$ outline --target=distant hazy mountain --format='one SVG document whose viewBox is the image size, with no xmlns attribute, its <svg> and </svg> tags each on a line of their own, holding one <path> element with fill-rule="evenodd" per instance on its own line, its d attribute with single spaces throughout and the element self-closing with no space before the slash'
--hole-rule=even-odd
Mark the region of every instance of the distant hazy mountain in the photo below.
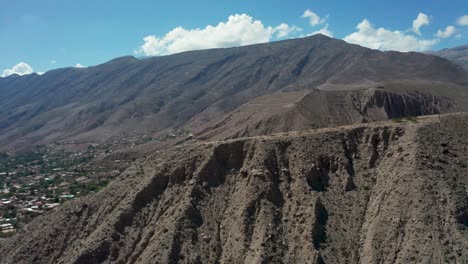
<svg viewBox="0 0 468 264">
<path fill-rule="evenodd" d="M 439 56 L 453 61 L 464 67 L 464 68 L 468 70 L 468 45 L 462 45 L 464 46 L 460 46 L 452 48 L 445 49 L 435 52 L 431 52 L 431 54 L 437 55 Z"/>
<path fill-rule="evenodd" d="M 89 142 L 127 135 L 132 132 L 153 133 L 176 127 L 181 128 L 189 126 L 192 131 L 197 131 L 256 98 L 291 91 L 311 91 L 316 88 L 324 90 L 367 88 L 379 87 L 389 82 L 438 84 L 443 91 L 455 87 L 466 87 L 468 82 L 467 72 L 452 62 L 435 56 L 418 53 L 383 52 L 366 48 L 321 35 L 311 37 L 235 48 L 194 51 L 160 57 L 152 57 L 140 60 L 130 56 L 115 59 L 101 65 L 85 68 L 67 68 L 50 71 L 43 75 L 13 76 L 0 79 L 0 149 L 13 145 L 17 147 L 63 140 Z M 418 85 L 419 90 L 424 90 L 428 86 Z M 462 98 L 453 92 L 453 96 Z"/>
</svg>

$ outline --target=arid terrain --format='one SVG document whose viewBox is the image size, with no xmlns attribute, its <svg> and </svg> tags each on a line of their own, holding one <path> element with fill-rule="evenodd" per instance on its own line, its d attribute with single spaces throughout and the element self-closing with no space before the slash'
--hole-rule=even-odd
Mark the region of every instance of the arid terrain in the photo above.
<svg viewBox="0 0 468 264">
<path fill-rule="evenodd" d="M 190 51 L 172 55 L 146 58 L 123 57 L 89 68 L 64 68 L 38 74 L 0 78 L 0 179 L 2 236 L 8 230 L 8 238 L 0 238 L 0 263 L 290 263 L 468 263 L 468 75 L 463 66 L 465 47 L 430 54 L 373 50 L 321 35 L 309 37 L 233 48 Z"/>
<path fill-rule="evenodd" d="M 100 65 L 86 68 L 66 68 L 49 71 L 43 75 L 32 74 L 25 76 L 12 75 L 0 80 L 0 151 L 19 151 L 37 145 L 44 145 L 56 142 L 92 144 L 110 140 L 129 138 L 135 134 L 151 137 L 182 129 L 188 129 L 193 133 L 203 130 L 208 123 L 213 122 L 261 96 L 277 95 L 285 92 L 322 90 L 329 91 L 337 90 L 370 89 L 389 86 L 389 82 L 400 84 L 398 89 L 432 94 L 430 87 L 437 86 L 436 92 L 443 91 L 453 99 L 466 98 L 466 88 L 468 84 L 468 72 L 453 62 L 436 56 L 413 52 L 405 53 L 390 51 L 385 52 L 373 50 L 321 35 L 315 35 L 310 37 L 234 48 L 193 51 L 166 56 L 137 59 L 131 56 L 119 58 Z M 329 117 L 338 124 L 348 124 L 354 118 L 335 116 Z M 317 105 L 323 109 L 327 105 Z"/>
<path fill-rule="evenodd" d="M 0 264 L 425 264 L 468 264 L 468 0 L 434 1 L 308 1 L 118 0 L 114 1 L 0 0 Z"/>
<path fill-rule="evenodd" d="M 37 218 L 18 235 L 0 243 L 1 263 L 466 263 L 468 256 L 468 164 L 466 158 L 468 151 L 468 114 L 449 114 L 304 131 L 205 143 L 183 145 L 139 159 L 101 192 L 66 203 L 54 212 Z"/>
<path fill-rule="evenodd" d="M 236 138 L 248 136 L 265 135 L 281 132 L 298 131 L 306 129 L 341 126 L 345 125 L 389 120 L 395 118 L 408 117 L 446 113 L 468 111 L 468 89 L 456 86 L 452 87 L 440 84 L 432 84 L 408 81 L 403 83 L 395 83 L 389 82 L 375 88 L 351 88 L 344 86 L 337 90 L 319 90 L 290 92 L 266 96 L 255 99 L 233 111 L 197 129 L 194 135 L 196 139 L 205 140 Z"/>
<path fill-rule="evenodd" d="M 464 46 L 459 46 L 457 47 L 444 49 L 436 52 L 429 52 L 432 54 L 445 58 L 449 59 L 464 67 L 466 69 L 468 69 L 468 45 L 462 45 Z"/>
</svg>

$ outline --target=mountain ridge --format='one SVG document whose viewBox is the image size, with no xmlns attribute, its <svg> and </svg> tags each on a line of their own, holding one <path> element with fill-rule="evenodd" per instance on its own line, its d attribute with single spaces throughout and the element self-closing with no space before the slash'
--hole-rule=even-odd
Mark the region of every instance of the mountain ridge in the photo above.
<svg viewBox="0 0 468 264">
<path fill-rule="evenodd" d="M 184 263 L 205 262 L 254 263 L 266 261 L 270 263 L 289 263 L 299 260 L 317 263 L 406 263 L 462 262 L 467 257 L 465 191 L 467 183 L 462 176 L 466 169 L 466 161 L 460 159 L 468 140 L 464 132 L 468 127 L 467 113 L 424 117 L 400 123 L 390 121 L 238 139 L 180 146 L 139 159 L 101 192 L 66 203 L 51 213 L 37 218 L 16 236 L 0 242 L 1 263 L 128 263 L 141 262 Z"/>
<path fill-rule="evenodd" d="M 379 83 L 391 80 L 424 80 L 465 86 L 468 82 L 468 74 L 461 67 L 439 57 L 414 53 L 384 52 L 369 49 L 319 35 L 306 38 L 232 48 L 192 51 L 171 55 L 140 60 L 133 57 L 121 57 L 100 65 L 82 69 L 68 68 L 51 71 L 40 75 L 0 78 L 0 103 L 4 106 L 0 110 L 0 147 L 13 149 L 35 144 L 46 144 L 57 141 L 72 141 L 91 142 L 127 136 L 133 131 L 150 134 L 178 127 L 183 128 L 190 119 L 196 118 L 205 124 L 235 109 L 254 98 L 269 94 L 311 89 L 324 85 L 352 84 L 357 85 L 364 83 L 379 85 Z"/>
<path fill-rule="evenodd" d="M 427 52 L 430 54 L 442 57 L 451 60 L 465 68 L 467 71 L 468 69 L 468 45 L 462 45 L 456 47 L 450 48 L 446 48 L 439 51 L 435 51 Z"/>
<path fill-rule="evenodd" d="M 458 98 L 450 97 L 450 94 L 440 95 L 415 91 L 400 92 L 393 90 L 392 84 L 388 84 L 386 87 L 351 90 L 321 91 L 323 90 L 302 91 L 259 97 L 216 120 L 205 125 L 198 129 L 194 129 L 194 137 L 201 140 L 223 139 L 270 134 L 274 133 L 348 125 L 350 124 L 383 121 L 396 118 L 464 111 L 468 110 L 468 91 L 459 93 L 464 95 L 464 98 Z"/>
</svg>

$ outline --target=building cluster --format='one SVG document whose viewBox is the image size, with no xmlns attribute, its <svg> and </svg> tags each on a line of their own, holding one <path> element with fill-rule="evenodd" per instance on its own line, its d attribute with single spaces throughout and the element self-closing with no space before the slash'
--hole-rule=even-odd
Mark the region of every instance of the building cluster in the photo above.
<svg viewBox="0 0 468 264">
<path fill-rule="evenodd" d="M 12 156 L 1 155 L 0 162 L 0 238 L 10 235 L 30 221 L 36 216 L 42 214 L 59 206 L 64 202 L 91 193 L 96 192 L 107 184 L 111 179 L 119 174 L 123 167 L 129 163 L 123 161 L 113 162 L 112 166 L 102 167 L 93 165 L 90 161 L 102 153 L 96 148 L 91 148 L 87 151 L 71 153 L 54 149 L 45 150 Z"/>
<path fill-rule="evenodd" d="M 0 238 L 11 235 L 38 215 L 42 214 L 59 206 L 66 201 L 98 191 L 130 164 L 130 160 L 105 158 L 112 156 L 115 150 L 129 148 L 154 141 L 164 142 L 192 138 L 192 134 L 186 130 L 178 130 L 170 133 L 152 136 L 134 131 L 125 137 L 110 139 L 102 144 L 96 143 L 88 145 L 73 141 L 51 144 L 32 152 L 10 156 L 6 153 L 0 153 Z M 97 166 L 95 160 L 100 160 Z"/>
</svg>

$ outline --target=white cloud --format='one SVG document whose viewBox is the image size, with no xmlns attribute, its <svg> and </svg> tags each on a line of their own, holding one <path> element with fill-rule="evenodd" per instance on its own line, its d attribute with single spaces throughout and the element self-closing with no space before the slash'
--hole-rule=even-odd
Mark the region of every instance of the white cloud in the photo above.
<svg viewBox="0 0 468 264">
<path fill-rule="evenodd" d="M 325 27 L 319 30 L 315 31 L 308 35 L 309 36 L 317 34 L 321 34 L 325 35 L 329 37 L 333 37 L 333 33 L 328 29 L 329 25 L 327 24 L 326 23 Z"/>
<path fill-rule="evenodd" d="M 158 37 L 151 35 L 144 37 L 144 44 L 134 52 L 137 54 L 144 54 L 148 56 L 171 54 L 191 50 L 195 50 L 211 48 L 222 48 L 269 42 L 275 33 L 277 37 L 284 37 L 291 33 L 299 30 L 299 28 L 282 24 L 275 28 L 268 26 L 264 26 L 262 22 L 254 19 L 246 14 L 236 14 L 230 16 L 226 22 L 221 22 L 215 26 L 209 25 L 202 29 L 198 28 L 194 29 L 186 29 L 182 27 L 175 28 L 162 37 Z"/>
<path fill-rule="evenodd" d="M 15 74 L 20 75 L 20 76 L 33 73 L 33 70 L 31 66 L 24 62 L 21 62 L 19 63 L 11 68 L 12 69 L 5 69 L 2 74 L 1 77 L 6 77 Z"/>
<path fill-rule="evenodd" d="M 307 18 L 309 19 L 309 23 L 311 26 L 315 26 L 324 23 L 328 17 L 322 18 L 315 13 L 309 9 L 307 9 L 307 11 L 306 9 L 301 17 L 303 18 Z"/>
<path fill-rule="evenodd" d="M 446 27 L 445 30 L 438 30 L 436 34 L 437 37 L 442 38 L 448 38 L 452 36 L 456 33 L 456 28 L 454 26 L 450 25 Z"/>
<path fill-rule="evenodd" d="M 56 64 L 58 62 L 56 60 L 52 60 L 51 59 L 50 64 Z"/>
<path fill-rule="evenodd" d="M 302 29 L 296 26 L 289 26 L 288 24 L 284 23 L 283 23 L 273 29 L 276 34 L 277 39 L 278 38 L 282 38 L 287 36 L 293 33 L 302 31 Z"/>
<path fill-rule="evenodd" d="M 425 14 L 423 13 L 419 13 L 417 17 L 413 22 L 413 32 L 414 32 L 419 35 L 421 35 L 420 29 L 422 26 L 429 25 L 430 23 L 429 17 Z"/>
<path fill-rule="evenodd" d="M 393 31 L 383 28 L 374 28 L 372 24 L 366 19 L 357 25 L 358 31 L 350 34 L 343 39 L 350 43 L 357 44 L 374 49 L 404 51 L 402 52 L 411 51 L 422 51 L 429 50 L 434 45 L 438 43 L 438 39 L 427 40 L 423 39 L 419 39 L 411 35 L 407 35 L 400 31 Z"/>
<path fill-rule="evenodd" d="M 79 63 L 78 63 L 74 66 L 77 68 L 85 68 L 87 67 Z"/>
<path fill-rule="evenodd" d="M 468 15 L 464 15 L 464 16 L 459 17 L 457 20 L 458 25 L 463 26 L 468 26 Z"/>
</svg>

